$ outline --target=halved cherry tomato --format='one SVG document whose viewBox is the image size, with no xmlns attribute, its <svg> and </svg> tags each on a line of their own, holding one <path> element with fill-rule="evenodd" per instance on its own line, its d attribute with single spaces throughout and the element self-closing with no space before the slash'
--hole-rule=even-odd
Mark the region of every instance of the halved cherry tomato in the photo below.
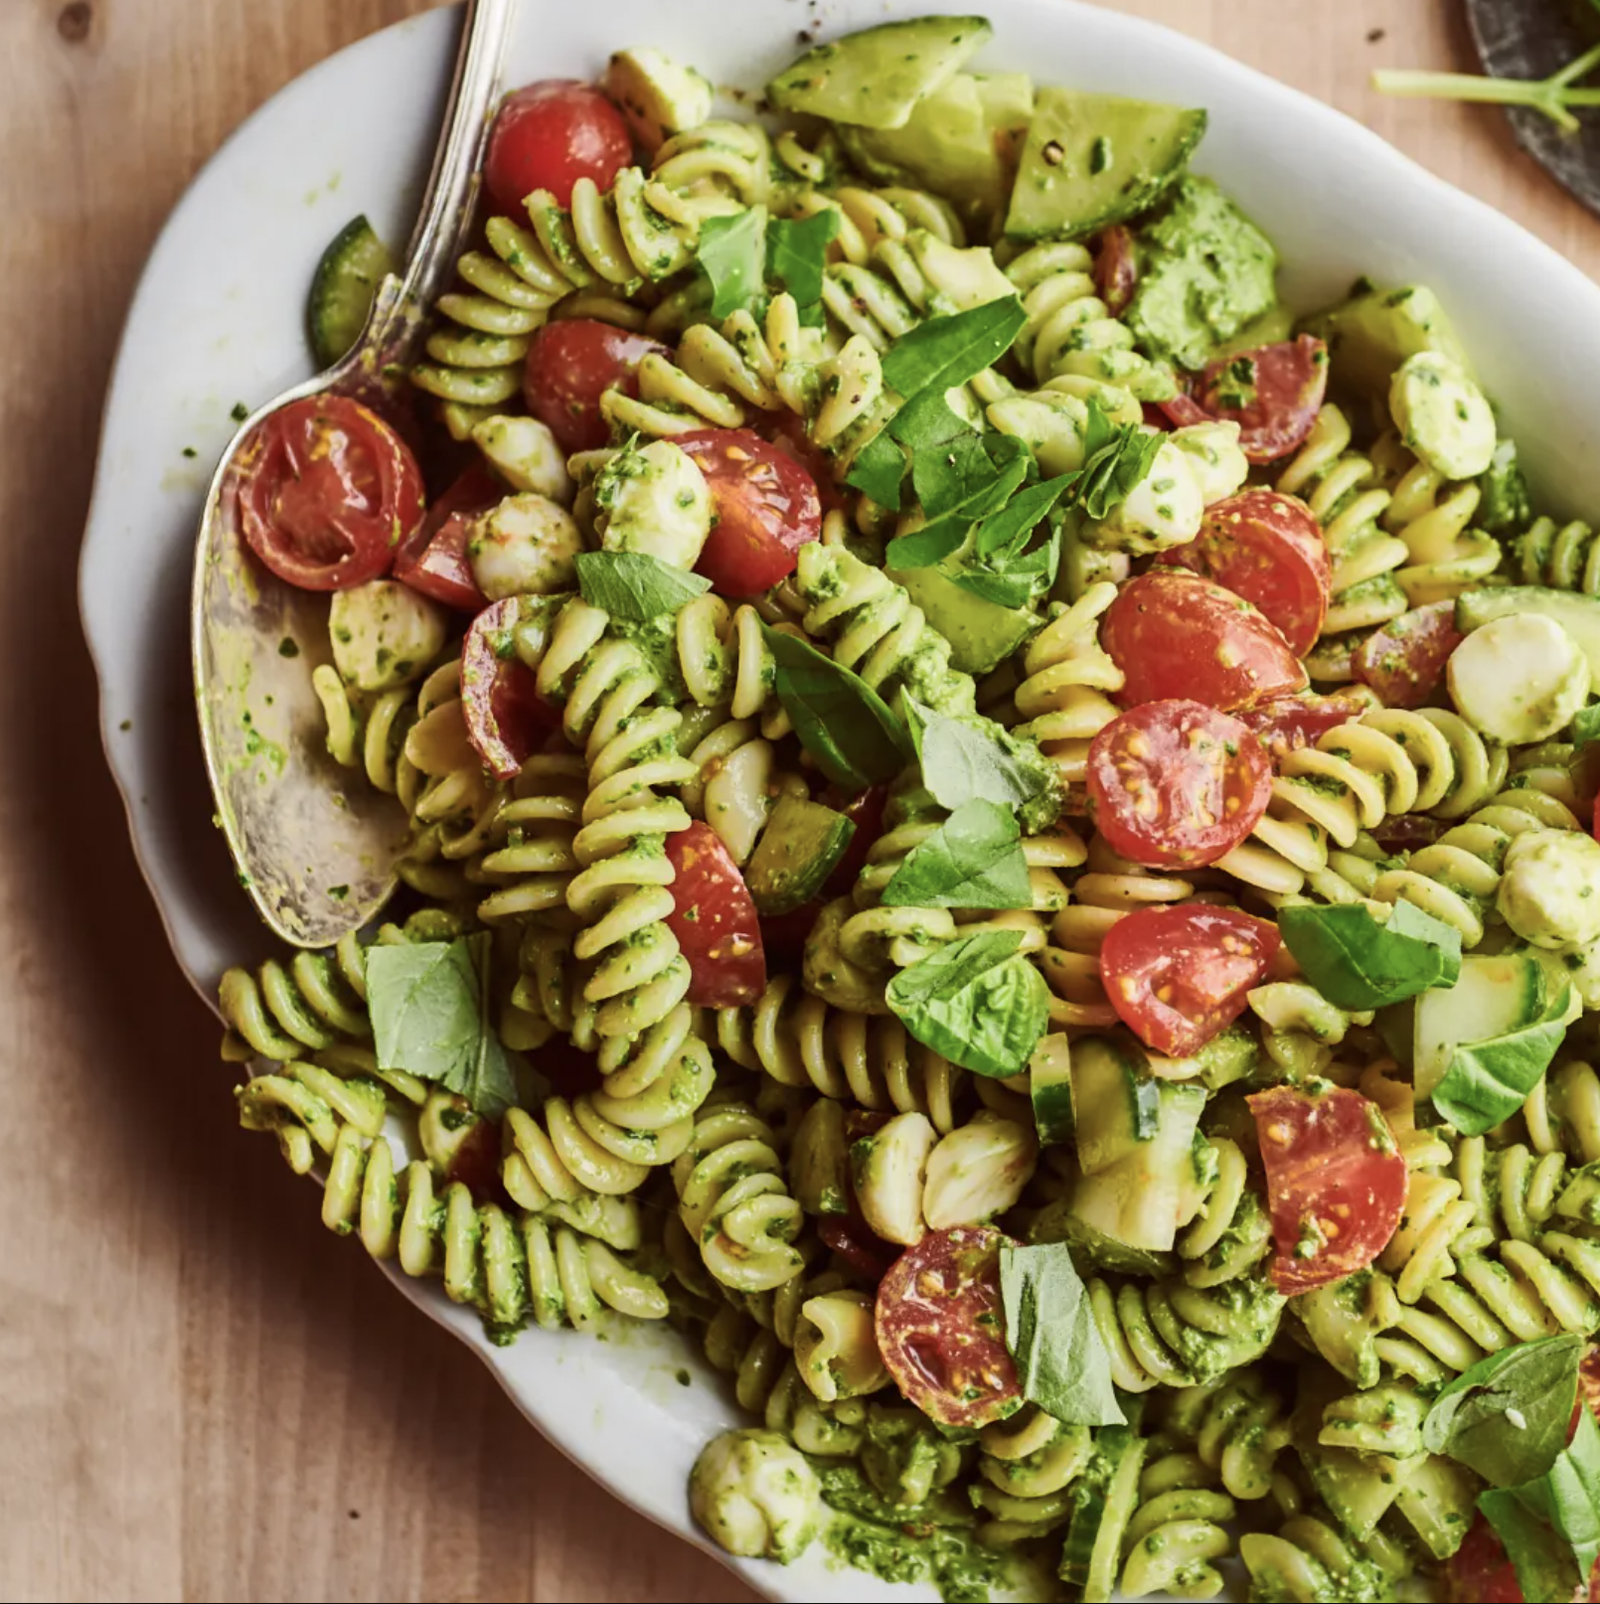
<svg viewBox="0 0 1600 1604">
<path fill-rule="evenodd" d="M 1087 762 L 1087 783 L 1094 826 L 1114 852 L 1146 867 L 1198 867 L 1218 861 L 1248 836 L 1266 809 L 1272 782 L 1271 766 L 1262 744 L 1240 721 L 1196 701 L 1166 700 L 1144 704 L 1119 716 L 1093 739 Z"/>
<path fill-rule="evenodd" d="M 829 1215 L 816 1221 L 817 1235 L 830 1250 L 839 1255 L 857 1275 L 872 1283 L 878 1283 L 892 1266 L 898 1252 L 897 1247 L 876 1236 L 864 1223 L 849 1216 Z"/>
<path fill-rule="evenodd" d="M 530 413 L 548 426 L 563 450 L 569 454 L 603 448 L 610 440 L 610 429 L 599 407 L 602 394 L 613 387 L 632 397 L 638 394 L 637 368 L 647 354 L 671 356 L 666 347 L 656 340 L 593 319 L 571 318 L 545 324 L 532 338 L 525 363 L 524 398 Z"/>
<path fill-rule="evenodd" d="M 816 488 L 824 514 L 830 511 L 847 512 L 850 506 L 850 498 L 835 480 L 831 460 L 825 452 L 811 441 L 804 420 L 789 410 L 774 414 L 768 432 L 771 444 L 777 449 L 793 457 L 811 478 Z"/>
<path fill-rule="evenodd" d="M 1137 284 L 1137 267 L 1131 231 L 1119 224 L 1107 227 L 1100 235 L 1094 263 L 1094 278 L 1099 295 L 1113 317 L 1120 316 L 1132 300 Z"/>
<path fill-rule="evenodd" d="M 529 1054 L 533 1067 L 547 1079 L 556 1095 L 570 1099 L 600 1088 L 602 1078 L 597 1057 L 576 1047 L 566 1037 L 558 1035 Z"/>
<path fill-rule="evenodd" d="M 1126 676 L 1126 685 L 1117 700 L 1125 707 L 1171 698 L 1193 699 L 1230 712 L 1305 689 L 1307 673 L 1272 623 L 1249 602 L 1220 585 L 1175 568 L 1156 568 L 1125 583 L 1103 617 L 1100 642 Z"/>
<path fill-rule="evenodd" d="M 690 966 L 692 979 L 686 999 L 693 1005 L 711 1007 L 741 1006 L 756 1001 L 766 985 L 766 965 L 759 921 L 745 881 L 723 842 L 708 825 L 697 821 L 668 838 L 667 851 L 675 876 L 672 886 L 675 908 L 666 921 Z"/>
<path fill-rule="evenodd" d="M 830 785 L 819 798 L 822 804 L 841 813 L 855 825 L 855 831 L 844 853 L 826 881 L 820 900 L 824 901 L 850 894 L 870 850 L 883 833 L 887 786 L 874 785 L 848 798 L 840 788 Z"/>
<path fill-rule="evenodd" d="M 999 1251 L 1006 1238 L 995 1229 L 980 1226 L 949 1228 L 930 1232 L 900 1256 L 878 1286 L 875 1315 L 876 1336 L 883 1361 L 905 1397 L 938 1424 L 950 1427 L 980 1427 L 1014 1413 L 1021 1403 L 1020 1383 L 1005 1338 L 999 1278 Z"/>
<path fill-rule="evenodd" d="M 1449 657 L 1465 637 L 1454 626 L 1454 602 L 1446 599 L 1406 612 L 1373 632 L 1355 651 L 1351 660 L 1355 678 L 1373 689 L 1386 706 L 1409 709 L 1423 706 L 1439 687 Z"/>
<path fill-rule="evenodd" d="M 1297 340 L 1271 344 L 1217 359 L 1203 371 L 1190 394 L 1163 405 L 1177 425 L 1216 419 L 1234 421 L 1241 425 L 1239 445 L 1250 462 L 1259 464 L 1274 461 L 1297 449 L 1309 434 L 1325 396 L 1328 377 L 1328 355 L 1325 343 L 1317 337 L 1302 334 Z"/>
<path fill-rule="evenodd" d="M 447 1184 L 459 1182 L 467 1186 L 477 1203 L 509 1203 L 501 1178 L 501 1144 L 499 1124 L 475 1114 L 464 1097 L 455 1097 L 450 1111 L 445 1115 L 452 1145 L 444 1168 L 444 1180 Z"/>
<path fill-rule="evenodd" d="M 534 674 L 514 653 L 514 632 L 519 619 L 521 599 L 509 598 L 485 609 L 472 623 L 463 643 L 461 674 L 462 707 L 469 740 L 492 775 L 501 780 L 514 779 L 528 758 L 559 725 L 559 714 L 538 692 Z"/>
<path fill-rule="evenodd" d="M 1188 391 L 1181 391 L 1178 395 L 1159 403 L 1144 403 L 1146 422 L 1154 422 L 1155 426 L 1165 429 L 1186 427 L 1217 421 L 1199 405 Z M 1155 419 L 1150 418 L 1152 413 L 1158 414 Z"/>
<path fill-rule="evenodd" d="M 1371 832 L 1378 845 L 1386 852 L 1406 852 L 1436 842 L 1449 826 L 1446 822 L 1427 816 L 1414 813 L 1387 818 Z"/>
<path fill-rule="evenodd" d="M 485 185 L 496 208 L 505 215 L 517 216 L 525 199 L 536 190 L 548 190 L 560 206 L 569 206 L 574 183 L 581 177 L 591 178 L 601 190 L 609 189 L 618 171 L 632 159 L 632 142 L 621 112 L 599 89 L 575 80 L 546 80 L 526 86 L 507 97 L 496 117 L 485 161 Z"/>
<path fill-rule="evenodd" d="M 1157 563 L 1188 568 L 1248 600 L 1278 629 L 1294 655 L 1303 656 L 1316 642 L 1326 617 L 1330 588 L 1330 564 L 1320 525 L 1303 501 L 1272 489 L 1251 489 L 1219 501 L 1206 510 L 1197 539 L 1162 554 Z"/>
<path fill-rule="evenodd" d="M 1408 1192 L 1408 1168 L 1379 1105 L 1353 1091 L 1330 1086 L 1316 1093 L 1281 1085 L 1247 1098 L 1256 1123 L 1277 1252 L 1270 1272 L 1277 1289 L 1285 1295 L 1297 1295 L 1361 1270 L 1381 1253 L 1399 1225 Z"/>
<path fill-rule="evenodd" d="M 715 508 L 713 526 L 695 568 L 722 597 L 739 598 L 760 594 L 795 570 L 800 547 L 820 537 L 822 509 L 815 480 L 795 458 L 749 430 L 705 429 L 674 436 L 674 443 L 693 459 L 706 477 Z"/>
<path fill-rule="evenodd" d="M 429 508 L 421 524 L 395 557 L 394 579 L 447 606 L 476 614 L 489 604 L 477 585 L 466 554 L 471 521 L 501 500 L 506 491 L 484 465 L 474 463 Z"/>
<path fill-rule="evenodd" d="M 335 591 L 364 583 L 389 572 L 397 546 L 409 538 L 423 518 L 422 474 L 410 450 L 389 424 L 362 404 L 335 394 L 294 401 L 265 418 L 233 461 L 232 480 L 244 537 L 264 566 L 285 582 L 310 591 Z"/>
<path fill-rule="evenodd" d="M 1458 1604 L 1524 1604 L 1524 1598 L 1513 1567 L 1500 1540 L 1486 1518 L 1479 1514 L 1456 1552 L 1447 1562 L 1446 1571 L 1452 1598 Z"/>
<path fill-rule="evenodd" d="M 1239 710 L 1234 715 L 1258 736 L 1275 762 L 1291 753 L 1315 744 L 1328 731 L 1362 715 L 1369 704 L 1347 692 L 1322 696 L 1309 694 L 1274 699 L 1251 708 Z"/>
<path fill-rule="evenodd" d="M 1164 1055 L 1181 1059 L 1197 1052 L 1246 1009 L 1246 992 L 1263 982 L 1282 941 L 1276 926 L 1233 909 L 1195 905 L 1137 910 L 1117 921 L 1104 936 L 1100 957 L 1100 973 L 1108 998 L 1120 1017 L 1144 1043 Z"/>
</svg>

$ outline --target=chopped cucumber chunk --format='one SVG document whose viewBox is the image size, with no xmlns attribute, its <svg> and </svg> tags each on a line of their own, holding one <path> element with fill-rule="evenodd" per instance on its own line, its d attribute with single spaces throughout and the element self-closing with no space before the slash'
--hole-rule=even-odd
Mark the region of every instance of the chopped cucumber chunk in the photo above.
<svg viewBox="0 0 1600 1604">
<path fill-rule="evenodd" d="M 365 328 L 377 290 L 385 276 L 396 269 L 393 257 L 363 214 L 351 220 L 326 248 L 314 275 L 306 311 L 313 353 L 324 368 L 333 366 L 353 348 Z"/>
<path fill-rule="evenodd" d="M 745 871 L 746 882 L 759 913 L 769 917 L 793 912 L 820 894 L 828 878 L 843 857 L 855 833 L 855 823 L 844 815 L 813 801 L 785 795 L 778 802 Z"/>
<path fill-rule="evenodd" d="M 1547 1005 L 1546 970 L 1538 958 L 1527 952 L 1494 956 L 1470 956 L 1463 958 L 1461 973 L 1454 987 L 1429 990 L 1417 1000 L 1415 1019 L 1415 1088 L 1419 1102 L 1431 1094 L 1444 1075 L 1456 1046 L 1490 1040 L 1533 1025 L 1541 1021 Z"/>
</svg>

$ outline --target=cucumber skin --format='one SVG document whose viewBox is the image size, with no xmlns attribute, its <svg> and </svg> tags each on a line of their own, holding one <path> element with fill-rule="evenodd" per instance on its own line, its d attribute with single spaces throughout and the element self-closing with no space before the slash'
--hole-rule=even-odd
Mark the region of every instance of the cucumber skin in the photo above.
<svg viewBox="0 0 1600 1604">
<path fill-rule="evenodd" d="M 1097 1449 L 1110 1463 L 1103 1484 L 1081 1488 L 1063 1547 L 1059 1573 L 1069 1600 L 1086 1604 L 1103 1604 L 1112 1597 L 1120 1573 L 1122 1536 L 1139 1500 L 1139 1477 L 1149 1444 L 1130 1427 L 1107 1427 L 1097 1434 Z"/>
<path fill-rule="evenodd" d="M 745 870 L 746 883 L 759 914 L 770 917 L 797 911 L 821 892 L 827 880 L 847 852 L 857 828 L 853 820 L 819 804 L 788 797 L 779 801 Z M 796 841 L 815 844 L 809 856 L 783 858 L 783 847 Z"/>
<path fill-rule="evenodd" d="M 308 297 L 307 322 L 310 341 L 318 363 L 324 368 L 333 366 L 354 346 L 365 326 L 374 299 L 384 276 L 395 268 L 392 257 L 363 213 L 346 224 L 329 244 L 318 263 Z"/>
</svg>

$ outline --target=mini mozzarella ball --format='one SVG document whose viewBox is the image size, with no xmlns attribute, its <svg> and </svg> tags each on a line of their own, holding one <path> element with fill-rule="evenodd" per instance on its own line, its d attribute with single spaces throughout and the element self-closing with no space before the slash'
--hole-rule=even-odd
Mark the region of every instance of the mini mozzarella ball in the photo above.
<svg viewBox="0 0 1600 1604">
<path fill-rule="evenodd" d="M 564 455 L 551 430 L 539 420 L 530 417 L 497 415 L 480 421 L 473 429 L 472 437 L 487 461 L 513 490 L 538 493 L 570 508 L 575 488 Z"/>
<path fill-rule="evenodd" d="M 714 96 L 712 85 L 700 72 L 679 63 L 652 46 L 618 52 L 611 57 L 602 83 L 607 94 L 620 108 L 637 142 L 652 155 L 669 137 L 704 123 L 712 116 Z"/>
<path fill-rule="evenodd" d="M 1185 459 L 1198 484 L 1203 503 L 1207 506 L 1232 495 L 1244 485 L 1249 473 L 1249 462 L 1239 444 L 1241 429 L 1238 423 L 1226 419 L 1185 426 L 1172 432 L 1168 439 Z"/>
<path fill-rule="evenodd" d="M 938 1137 L 928 1118 L 915 1111 L 896 1116 L 871 1135 L 858 1141 L 851 1150 L 852 1180 L 861 1211 L 871 1229 L 883 1239 L 909 1246 L 924 1236 L 923 1191 L 928 1163 Z"/>
<path fill-rule="evenodd" d="M 690 1474 L 690 1505 L 696 1521 L 730 1554 L 789 1563 L 803 1552 L 820 1528 L 822 1505 L 819 1478 L 802 1453 L 786 1437 L 775 1431 L 748 1429 L 720 1433 L 702 1450 Z"/>
<path fill-rule="evenodd" d="M 467 555 L 476 583 L 491 602 L 521 595 L 549 595 L 574 589 L 577 583 L 575 558 L 585 547 L 577 521 L 562 506 L 544 495 L 526 492 L 508 497 L 474 521 L 468 536 Z"/>
<path fill-rule="evenodd" d="M 1200 479 L 1171 437 L 1162 439 L 1147 474 L 1104 520 L 1084 526 L 1083 540 L 1099 548 L 1141 555 L 1166 550 L 1190 542 L 1198 535 L 1205 506 Z"/>
<path fill-rule="evenodd" d="M 1449 480 L 1475 478 L 1489 468 L 1497 441 L 1497 430 L 1491 406 L 1475 382 L 1456 362 L 1436 351 L 1422 351 L 1411 356 L 1395 371 L 1389 396 L 1391 414 L 1408 450 Z"/>
<path fill-rule="evenodd" d="M 609 460 L 595 481 L 594 497 L 604 550 L 646 554 L 686 571 L 693 568 L 711 528 L 714 507 L 708 483 L 696 462 L 671 441 L 657 439 L 641 450 L 624 450 Z"/>
<path fill-rule="evenodd" d="M 1448 665 L 1449 690 L 1458 710 L 1481 734 L 1504 744 L 1533 743 L 1549 739 L 1566 726 L 1587 701 L 1591 685 L 1591 668 L 1586 654 L 1558 623 L 1538 613 L 1509 614 L 1473 631 L 1451 655 Z"/>
<path fill-rule="evenodd" d="M 1039 1144 L 1033 1132 L 1014 1122 L 985 1111 L 943 1137 L 930 1155 L 923 1194 L 923 1215 L 931 1230 L 983 1223 L 1015 1206 L 1035 1170 Z"/>
<path fill-rule="evenodd" d="M 1584 1008 L 1590 1010 L 1600 1010 L 1600 941 L 1560 950 L 1560 960 Z"/>
<path fill-rule="evenodd" d="M 380 579 L 333 593 L 330 605 L 329 627 L 334 665 L 343 682 L 361 691 L 381 692 L 399 688 L 418 679 L 444 646 L 449 630 L 448 613 L 428 598 L 394 581 Z"/>
<path fill-rule="evenodd" d="M 1561 830 L 1530 830 L 1516 836 L 1506 853 L 1497 900 L 1498 913 L 1518 936 L 1536 946 L 1553 949 L 1572 944 L 1587 945 L 1600 939 L 1600 843 L 1582 832 Z"/>
</svg>

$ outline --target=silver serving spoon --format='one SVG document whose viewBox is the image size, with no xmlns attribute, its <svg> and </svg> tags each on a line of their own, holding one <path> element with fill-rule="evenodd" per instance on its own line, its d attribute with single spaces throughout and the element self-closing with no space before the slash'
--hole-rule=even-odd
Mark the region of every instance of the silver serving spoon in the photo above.
<svg viewBox="0 0 1600 1604">
<path fill-rule="evenodd" d="M 360 341 L 335 367 L 281 394 L 246 420 L 224 454 L 211 483 L 198 535 L 191 599 L 191 640 L 200 735 L 219 820 L 242 881 L 267 925 L 284 941 L 300 947 L 325 947 L 366 922 L 395 890 L 395 862 L 406 844 L 407 822 L 399 803 L 370 786 L 363 772 L 337 766 L 326 752 L 324 715 L 310 682 L 313 668 L 329 659 L 327 596 L 284 585 L 250 556 L 240 533 L 230 470 L 259 423 L 286 403 L 324 393 L 342 393 L 383 411 L 385 394 L 397 396 L 423 339 L 428 309 L 451 279 L 477 197 L 482 151 L 500 91 L 502 61 L 517 0 L 467 0 L 447 115 L 403 277 L 385 277 Z"/>
</svg>

